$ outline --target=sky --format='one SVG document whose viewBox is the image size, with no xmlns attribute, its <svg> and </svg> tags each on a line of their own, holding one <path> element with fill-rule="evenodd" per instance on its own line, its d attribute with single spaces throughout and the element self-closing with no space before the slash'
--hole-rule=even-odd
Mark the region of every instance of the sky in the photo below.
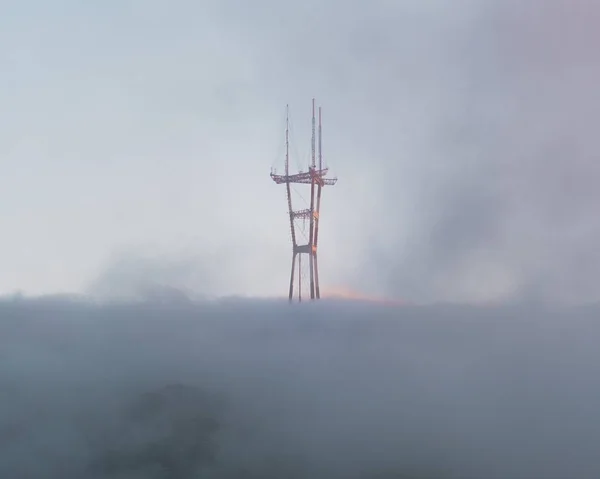
<svg viewBox="0 0 600 479">
<path fill-rule="evenodd" d="M 521 300 L 581 302 L 598 300 L 600 226 L 595 207 L 600 202 L 598 147 L 594 129 L 600 109 L 600 60 L 596 51 L 599 8 L 592 0 L 462 0 L 341 2 L 336 0 L 294 2 L 223 0 L 55 2 L 5 0 L 0 18 L 0 159 L 4 178 L 0 208 L 3 236 L 0 251 L 0 292 L 36 294 L 71 292 L 122 296 L 158 284 L 203 295 L 285 296 L 291 253 L 284 192 L 268 176 L 272 166 L 282 168 L 286 104 L 290 105 L 293 128 L 292 164 L 306 164 L 310 150 L 310 109 L 313 96 L 323 108 L 324 159 L 340 182 L 324 192 L 319 263 L 322 291 L 341 289 L 416 302 L 446 301 L 463 302 Z"/>
</svg>

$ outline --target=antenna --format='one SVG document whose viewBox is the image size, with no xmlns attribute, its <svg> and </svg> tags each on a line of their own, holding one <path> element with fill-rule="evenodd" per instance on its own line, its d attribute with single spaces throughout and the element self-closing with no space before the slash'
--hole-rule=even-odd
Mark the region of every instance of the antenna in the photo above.
<svg viewBox="0 0 600 479">
<path fill-rule="evenodd" d="M 285 175 L 288 176 L 289 174 L 289 105 L 286 105 L 286 122 L 285 143 L 286 147 L 285 158 Z"/>
<path fill-rule="evenodd" d="M 312 146 L 312 162 L 311 164 L 312 168 L 315 168 L 315 115 L 315 100 L 313 97 L 312 104 L 312 138 L 311 142 Z"/>
<path fill-rule="evenodd" d="M 319 121 L 318 130 L 318 148 L 319 166 L 319 170 L 322 170 L 322 122 L 321 107 L 319 107 L 318 112 Z"/>
<path fill-rule="evenodd" d="M 318 264 L 317 253 L 318 237 L 320 214 L 320 210 L 322 187 L 324 183 L 318 183 L 316 210 L 313 214 L 314 218 L 313 255 L 314 268 L 315 276 L 315 291 L 316 299 L 320 299 L 320 290 L 318 272 Z M 319 167 L 319 171 L 323 171 L 322 164 L 322 134 L 321 107 L 319 107 L 318 145 Z"/>
</svg>

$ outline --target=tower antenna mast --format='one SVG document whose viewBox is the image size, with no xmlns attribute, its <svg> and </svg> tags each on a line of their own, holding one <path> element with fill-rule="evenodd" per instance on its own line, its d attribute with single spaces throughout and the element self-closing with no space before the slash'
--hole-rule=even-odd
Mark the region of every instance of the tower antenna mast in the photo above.
<svg viewBox="0 0 600 479">
<path fill-rule="evenodd" d="M 292 303 L 294 292 L 295 268 L 296 262 L 298 262 L 298 300 L 302 302 L 301 254 L 309 254 L 309 294 L 311 300 L 320 299 L 320 291 L 317 255 L 318 238 L 322 189 L 327 185 L 334 186 L 338 178 L 327 178 L 328 168 L 323 168 L 322 153 L 322 122 L 321 107 L 318 108 L 318 141 L 317 141 L 315 100 L 313 98 L 312 106 L 311 163 L 307 172 L 301 172 L 289 175 L 289 106 L 286 106 L 286 139 L 285 170 L 284 175 L 279 175 L 274 172 L 270 173 L 272 180 L 277 184 L 285 184 L 292 241 L 292 258 L 288 297 Z M 294 210 L 292 206 L 291 187 L 292 183 L 310 185 L 310 208 L 301 210 Z M 296 233 L 296 220 L 304 220 L 309 219 L 309 237 L 307 244 L 298 244 Z M 317 145 L 318 147 L 318 169 L 317 166 Z"/>
</svg>

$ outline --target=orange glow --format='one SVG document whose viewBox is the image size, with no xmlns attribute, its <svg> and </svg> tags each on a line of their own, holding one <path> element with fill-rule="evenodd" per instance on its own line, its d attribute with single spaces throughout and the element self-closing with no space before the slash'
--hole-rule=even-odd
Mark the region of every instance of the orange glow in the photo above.
<svg viewBox="0 0 600 479">
<path fill-rule="evenodd" d="M 328 288 L 325 292 L 321 292 L 321 297 L 325 299 L 345 299 L 391 305 L 400 305 L 405 303 L 402 301 L 388 298 L 365 294 L 345 287 L 336 287 L 332 288 Z"/>
</svg>

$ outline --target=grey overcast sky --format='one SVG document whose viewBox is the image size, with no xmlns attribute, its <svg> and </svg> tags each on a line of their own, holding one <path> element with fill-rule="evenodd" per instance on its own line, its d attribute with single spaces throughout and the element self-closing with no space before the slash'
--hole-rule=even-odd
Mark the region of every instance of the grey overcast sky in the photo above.
<svg viewBox="0 0 600 479">
<path fill-rule="evenodd" d="M 470 301 L 527 298 L 583 301 L 599 299 L 600 253 L 598 125 L 600 110 L 600 59 L 597 51 L 600 4 L 591 0 L 468 0 L 274 1 L 108 0 L 101 2 L 4 0 L 0 8 L 0 158 L 2 169 L 0 292 L 42 293 L 126 289 L 144 282 L 160 282 L 206 294 L 285 295 L 290 255 L 284 190 L 269 181 L 270 166 L 282 166 L 285 103 L 289 103 L 294 127 L 294 164 L 306 160 L 310 147 L 310 102 L 313 95 L 324 108 L 324 156 L 340 182 L 324 196 L 320 268 L 324 288 L 341 288 L 417 301 L 445 300 Z"/>
</svg>

